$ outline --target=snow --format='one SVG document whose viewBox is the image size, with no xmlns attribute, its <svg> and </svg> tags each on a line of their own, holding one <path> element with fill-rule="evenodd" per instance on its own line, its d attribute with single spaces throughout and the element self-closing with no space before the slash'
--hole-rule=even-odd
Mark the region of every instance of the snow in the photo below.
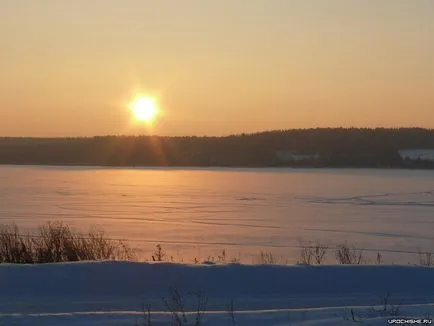
<svg viewBox="0 0 434 326">
<path fill-rule="evenodd" d="M 230 264 L 196 265 L 160 263 L 108 262 L 73 263 L 36 265 L 18 265 L 0 264 L 0 325 L 7 325 L 132 325 L 142 319 L 142 305 L 151 305 L 155 325 L 168 325 L 169 316 L 162 301 L 162 297 L 170 298 L 170 288 L 175 288 L 186 298 L 195 299 L 187 293 L 203 293 L 208 299 L 207 312 L 204 318 L 205 325 L 232 325 L 227 310 L 227 305 L 233 300 L 237 325 L 339 325 L 351 322 L 351 308 L 356 318 L 373 325 L 384 325 L 388 314 L 392 314 L 392 305 L 400 305 L 399 315 L 427 317 L 434 308 L 434 268 L 394 265 L 360 265 L 356 266 L 250 265 Z M 390 294 L 388 312 L 383 312 L 382 299 L 386 294 Z M 190 301 L 189 309 L 194 310 L 194 302 Z"/>
</svg>

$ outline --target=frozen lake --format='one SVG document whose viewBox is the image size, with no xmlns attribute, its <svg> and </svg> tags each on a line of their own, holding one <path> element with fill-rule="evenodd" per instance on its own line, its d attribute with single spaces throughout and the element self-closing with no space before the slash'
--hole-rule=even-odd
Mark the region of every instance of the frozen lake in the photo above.
<svg viewBox="0 0 434 326">
<path fill-rule="evenodd" d="M 418 261 L 417 254 L 396 253 L 392 251 L 434 251 L 433 225 L 434 221 L 434 172 L 409 170 L 367 170 L 345 169 L 328 170 L 260 169 L 234 169 L 118 168 L 0 166 L 0 217 L 3 223 L 14 222 L 24 228 L 35 227 L 47 221 L 62 220 L 78 229 L 85 231 L 92 226 L 102 227 L 112 238 L 129 238 L 132 246 L 139 249 L 143 258 L 149 259 L 155 245 L 159 243 L 175 258 L 190 261 L 195 257 L 202 259 L 220 254 L 224 248 L 230 257 L 241 257 L 245 262 L 253 261 L 261 251 L 270 251 L 293 262 L 298 258 L 300 242 L 319 241 L 332 245 L 346 241 L 361 248 L 383 250 L 386 262 L 404 263 Z"/>
</svg>

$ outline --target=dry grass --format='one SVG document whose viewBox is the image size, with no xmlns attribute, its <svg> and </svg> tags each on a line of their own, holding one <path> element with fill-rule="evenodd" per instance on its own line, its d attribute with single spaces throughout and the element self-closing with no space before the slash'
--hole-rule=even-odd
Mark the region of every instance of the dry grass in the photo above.
<svg viewBox="0 0 434 326">
<path fill-rule="evenodd" d="M 0 263 L 30 264 L 83 261 L 116 260 L 128 261 L 137 260 L 137 256 L 134 250 L 130 248 L 126 241 L 108 238 L 102 230 L 92 229 L 85 233 L 78 232 L 62 222 L 49 222 L 38 228 L 25 233 L 16 224 L 0 225 Z M 364 264 L 384 264 L 383 253 L 377 252 L 375 257 L 368 258 L 365 254 L 366 249 L 359 249 L 350 245 L 346 242 L 335 246 L 329 246 L 318 241 L 300 244 L 298 263 L 305 265 L 320 265 L 326 263 L 332 263 L 353 265 Z M 220 254 L 202 259 L 195 257 L 192 262 L 196 264 L 214 264 L 241 263 L 241 256 L 234 258 L 228 255 L 227 250 L 222 250 Z M 262 251 L 251 261 L 255 264 L 286 264 L 290 263 L 282 256 L 278 256 L 271 252 Z M 168 253 L 162 245 L 158 244 L 150 257 L 152 261 L 161 262 L 183 263 L 184 259 L 178 255 L 176 259 Z M 434 260 L 431 252 L 419 252 L 419 265 L 429 267 L 434 265 Z M 334 256 L 335 261 L 326 261 L 327 256 Z M 331 250 L 334 255 L 328 255 Z"/>
<path fill-rule="evenodd" d="M 115 260 L 135 260 L 135 254 L 125 241 L 107 239 L 103 231 L 94 229 L 86 233 L 81 233 L 74 231 L 67 225 L 61 222 L 50 222 L 42 226 L 32 232 L 22 233 L 17 225 L 4 225 L 0 226 L 0 263 L 15 263 L 26 264 L 67 262 L 80 261 Z"/>
</svg>

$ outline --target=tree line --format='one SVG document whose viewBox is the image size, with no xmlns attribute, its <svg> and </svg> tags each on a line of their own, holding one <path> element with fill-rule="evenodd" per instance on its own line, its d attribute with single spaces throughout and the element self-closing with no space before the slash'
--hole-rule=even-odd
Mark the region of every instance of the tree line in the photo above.
<svg viewBox="0 0 434 326">
<path fill-rule="evenodd" d="M 402 149 L 434 149 L 434 129 L 409 128 L 389 129 L 383 128 L 371 129 L 349 128 L 318 128 L 313 129 L 279 130 L 219 137 L 196 136 L 182 137 L 148 136 L 104 136 L 77 138 L 14 138 L 8 137 L 0 138 L 0 164 L 80 165 L 115 166 L 230 166 L 236 167 L 289 166 L 314 167 L 434 167 L 434 164 L 427 162 L 414 162 L 410 164 L 401 158 L 398 151 Z M 319 159 L 293 161 L 282 161 L 276 153 L 283 150 L 301 154 L 319 153 Z"/>
</svg>

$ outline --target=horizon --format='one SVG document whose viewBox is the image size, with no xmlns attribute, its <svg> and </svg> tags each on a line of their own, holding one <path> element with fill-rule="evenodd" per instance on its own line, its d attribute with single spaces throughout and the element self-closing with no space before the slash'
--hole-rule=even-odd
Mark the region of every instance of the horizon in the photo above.
<svg viewBox="0 0 434 326">
<path fill-rule="evenodd" d="M 173 138 L 184 138 L 188 137 L 207 138 L 223 138 L 237 136 L 245 136 L 254 135 L 277 132 L 288 132 L 305 131 L 326 130 L 330 131 L 343 130 L 354 130 L 373 131 L 377 130 L 396 131 L 400 131 L 417 130 L 421 131 L 434 132 L 434 128 L 413 127 L 409 126 L 397 127 L 358 127 L 354 126 L 346 127 L 340 126 L 342 127 L 323 127 L 301 128 L 273 129 L 261 130 L 249 132 L 243 132 L 218 135 L 195 135 L 191 134 L 179 135 L 149 134 L 104 134 L 96 135 L 74 136 L 56 136 L 52 137 L 36 136 L 4 136 L 0 135 L 0 139 L 10 138 L 17 139 L 66 139 L 73 138 L 77 139 L 94 138 L 117 137 L 150 137 Z"/>
<path fill-rule="evenodd" d="M 361 128 L 392 127 L 406 125 L 434 128 L 434 38 L 431 32 L 434 28 L 434 1 L 420 0 L 416 3 L 403 0 L 389 1 L 352 1 L 332 0 L 325 2 L 280 0 L 240 2 L 186 0 L 181 7 L 176 0 L 153 2 L 133 0 L 127 2 L 96 0 L 91 2 L 80 0 L 72 2 L 17 0 L 0 4 L 2 74 L 0 78 L 0 130 L 9 137 L 79 137 L 106 134 L 163 134 L 168 136 L 193 135 L 223 136 L 239 133 L 252 133 L 261 130 L 293 128 L 301 129 L 356 126 Z"/>
</svg>

